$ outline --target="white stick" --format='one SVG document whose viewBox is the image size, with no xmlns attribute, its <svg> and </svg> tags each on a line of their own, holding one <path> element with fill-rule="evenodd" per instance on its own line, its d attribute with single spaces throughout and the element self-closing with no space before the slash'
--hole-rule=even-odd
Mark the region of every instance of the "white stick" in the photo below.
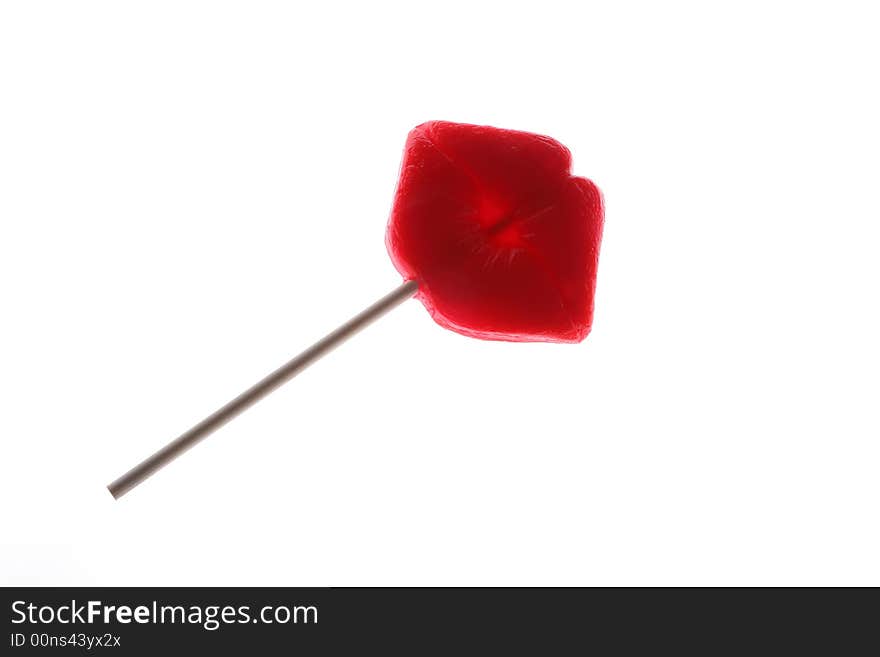
<svg viewBox="0 0 880 657">
<path fill-rule="evenodd" d="M 107 486 L 108 490 L 117 499 L 123 495 L 235 417 L 291 379 L 365 327 L 415 294 L 418 288 L 418 281 L 408 281 L 333 331 L 180 436 Z"/>
</svg>

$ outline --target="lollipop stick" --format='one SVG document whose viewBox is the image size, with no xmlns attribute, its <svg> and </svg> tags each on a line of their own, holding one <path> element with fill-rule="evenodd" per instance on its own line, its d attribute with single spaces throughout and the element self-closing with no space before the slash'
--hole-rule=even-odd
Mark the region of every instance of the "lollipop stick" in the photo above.
<svg viewBox="0 0 880 657">
<path fill-rule="evenodd" d="M 333 331 L 196 425 L 107 486 L 116 500 L 226 423 L 291 379 L 353 335 L 407 299 L 414 295 L 418 288 L 418 281 L 408 281 Z"/>
</svg>

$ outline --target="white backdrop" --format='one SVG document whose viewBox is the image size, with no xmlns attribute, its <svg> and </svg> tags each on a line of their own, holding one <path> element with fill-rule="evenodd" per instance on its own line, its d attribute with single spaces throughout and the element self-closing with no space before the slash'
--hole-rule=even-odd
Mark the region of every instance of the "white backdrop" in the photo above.
<svg viewBox="0 0 880 657">
<path fill-rule="evenodd" d="M 877 20 L 869 2 L 628 3 L 486 2 L 399 3 L 175 2 L 6 2 L 0 5 L 0 575 L 2 584 L 344 585 L 880 584 L 878 366 L 878 152 Z M 470 340 L 437 327 L 417 301 L 407 303 L 117 503 L 104 488 L 109 481 L 339 323 L 400 283 L 382 241 L 406 132 L 429 118 L 478 123 L 551 134 L 574 151 L 574 172 L 597 182 L 607 203 L 593 334 L 581 345 L 503 344 Z"/>
</svg>

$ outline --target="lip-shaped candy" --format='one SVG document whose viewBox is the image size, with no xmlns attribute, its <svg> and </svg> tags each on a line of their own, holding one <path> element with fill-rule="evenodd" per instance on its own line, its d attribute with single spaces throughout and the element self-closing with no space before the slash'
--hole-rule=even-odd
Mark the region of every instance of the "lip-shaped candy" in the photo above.
<svg viewBox="0 0 880 657">
<path fill-rule="evenodd" d="M 494 340 L 521 341 L 580 342 L 591 329 L 597 263 L 603 223 L 602 195 L 592 181 L 570 175 L 571 155 L 567 148 L 547 136 L 490 127 L 435 121 L 419 125 L 409 133 L 385 242 L 393 262 L 405 279 L 418 281 L 418 297 L 438 324 L 467 336 Z"/>
<path fill-rule="evenodd" d="M 476 338 L 513 341 L 581 342 L 591 329 L 597 261 L 603 223 L 601 193 L 591 181 L 570 175 L 571 155 L 565 147 L 549 137 L 489 127 L 437 121 L 421 124 L 409 133 L 386 239 L 392 261 L 407 281 L 274 371 L 107 486 L 112 495 L 118 498 L 368 325 L 415 293 L 439 325 Z"/>
</svg>

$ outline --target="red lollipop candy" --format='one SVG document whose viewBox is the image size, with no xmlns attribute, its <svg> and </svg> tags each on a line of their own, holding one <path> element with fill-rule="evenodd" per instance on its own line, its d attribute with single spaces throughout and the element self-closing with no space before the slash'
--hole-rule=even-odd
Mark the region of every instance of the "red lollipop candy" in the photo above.
<svg viewBox="0 0 880 657">
<path fill-rule="evenodd" d="M 409 133 L 386 241 L 394 264 L 406 279 L 419 281 L 418 297 L 441 326 L 477 338 L 516 341 L 580 342 L 591 328 L 597 260 L 602 227 L 602 204 L 599 191 L 591 181 L 570 176 L 571 153 L 554 139 L 524 132 L 438 121 L 422 124 Z"/>
<path fill-rule="evenodd" d="M 547 136 L 490 127 L 437 121 L 418 125 L 408 136 L 386 240 L 393 263 L 406 280 L 404 284 L 335 330 L 107 486 L 114 498 L 120 497 L 205 437 L 290 379 L 384 313 L 415 294 L 440 326 L 480 339 L 518 341 L 581 342 L 591 329 L 597 262 L 603 222 L 602 195 L 591 181 L 570 175 L 571 155 L 567 148 Z"/>
</svg>

